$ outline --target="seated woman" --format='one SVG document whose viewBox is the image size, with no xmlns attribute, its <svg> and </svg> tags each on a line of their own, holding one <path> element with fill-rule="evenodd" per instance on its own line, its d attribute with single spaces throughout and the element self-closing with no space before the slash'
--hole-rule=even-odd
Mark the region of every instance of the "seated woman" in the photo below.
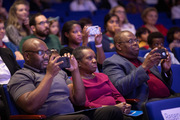
<svg viewBox="0 0 180 120">
<path fill-rule="evenodd" d="M 160 32 L 165 36 L 167 35 L 168 29 L 166 28 L 165 27 L 163 24 L 157 24 L 158 16 L 158 12 L 156 8 L 152 7 L 150 7 L 146 8 L 142 13 L 141 16 L 144 23 L 145 24 L 141 27 L 147 27 L 145 28 L 149 29 L 150 32 Z"/>
<path fill-rule="evenodd" d="M 69 21 L 64 24 L 62 30 L 62 43 L 63 45 L 67 45 L 67 47 L 64 47 L 64 48 L 60 50 L 60 54 L 61 56 L 65 54 L 63 53 L 68 53 L 72 54 L 73 50 L 76 48 L 81 46 L 82 43 L 82 46 L 87 46 L 88 41 L 89 31 L 86 29 L 89 27 L 85 26 L 82 31 L 82 29 L 79 22 L 78 22 L 74 20 L 70 21 Z M 95 42 L 97 54 L 97 60 L 100 65 L 102 65 L 103 61 L 104 61 L 105 57 L 101 42 L 102 38 L 102 34 L 100 34 L 95 36 Z M 67 71 L 66 71 L 68 74 L 70 77 L 70 73 Z M 100 27 L 99 30 L 101 31 Z"/>
<path fill-rule="evenodd" d="M 102 73 L 95 73 L 97 66 L 96 56 L 94 52 L 91 48 L 84 46 L 82 46 L 77 48 L 73 51 L 73 54 L 77 60 L 78 62 L 80 74 L 85 86 L 86 98 L 85 107 L 94 108 L 106 106 L 110 105 L 114 105 L 118 107 L 122 110 L 123 113 L 127 114 L 129 113 L 131 109 L 131 105 L 126 103 L 125 99 L 124 98 L 113 85 L 109 79 L 108 76 Z"/>
<path fill-rule="evenodd" d="M 170 50 L 173 51 L 171 50 L 175 47 L 180 47 L 180 27 L 176 26 L 177 27 L 172 27 L 168 30 L 167 37 L 167 42 L 168 40 Z"/>
<path fill-rule="evenodd" d="M 23 56 L 22 55 L 18 49 L 18 47 L 13 44 L 13 43 L 9 41 L 10 42 L 3 42 L 3 39 L 5 35 L 5 32 L 4 21 L 0 19 L 0 48 L 9 48 L 13 53 L 17 61 L 18 60 L 24 60 Z"/>
<path fill-rule="evenodd" d="M 107 14 L 104 18 L 104 25 L 105 31 L 103 35 L 103 38 L 102 43 L 104 52 L 111 52 L 115 51 L 114 41 L 113 36 L 114 38 L 115 33 L 120 31 L 119 21 L 119 17 L 117 15 L 113 14 L 109 14 L 111 13 Z"/>
<path fill-rule="evenodd" d="M 119 5 L 114 7 L 108 12 L 111 14 L 116 14 L 119 18 L 119 23 L 121 31 L 125 31 L 126 30 L 131 31 L 134 35 L 136 32 L 136 30 L 134 25 L 129 22 L 127 17 L 125 8 L 121 5 Z"/>
</svg>

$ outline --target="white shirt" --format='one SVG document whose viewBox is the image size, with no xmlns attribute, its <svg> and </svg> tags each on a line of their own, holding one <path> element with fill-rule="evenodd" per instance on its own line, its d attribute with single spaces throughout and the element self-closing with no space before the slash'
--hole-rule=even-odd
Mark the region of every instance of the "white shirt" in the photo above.
<svg viewBox="0 0 180 120">
<path fill-rule="evenodd" d="M 180 19 L 180 5 L 176 6 L 173 6 L 171 9 L 171 13 L 172 17 L 170 18 L 175 19 Z"/>
<path fill-rule="evenodd" d="M 0 55 L 0 84 L 7 84 L 9 82 L 11 75 L 10 71 L 9 70 L 4 62 L 1 57 Z"/>
<path fill-rule="evenodd" d="M 78 4 L 77 0 L 75 0 L 71 2 L 70 5 L 70 10 L 73 11 L 91 11 L 92 12 L 97 10 L 97 9 L 93 2 L 89 0 L 84 0 L 84 4 Z"/>
</svg>

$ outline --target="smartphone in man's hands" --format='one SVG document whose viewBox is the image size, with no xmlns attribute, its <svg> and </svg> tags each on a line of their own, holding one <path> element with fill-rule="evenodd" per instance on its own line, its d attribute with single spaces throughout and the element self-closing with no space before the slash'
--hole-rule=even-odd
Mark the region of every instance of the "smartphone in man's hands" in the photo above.
<svg viewBox="0 0 180 120">
<path fill-rule="evenodd" d="M 70 68 L 70 62 L 69 57 L 61 57 L 56 61 L 58 62 L 63 61 L 63 63 L 58 66 L 62 69 L 66 68 Z"/>
<path fill-rule="evenodd" d="M 156 53 L 160 53 L 161 57 L 161 59 L 166 59 L 167 57 L 167 55 L 165 49 L 159 49 L 154 52 Z"/>
</svg>

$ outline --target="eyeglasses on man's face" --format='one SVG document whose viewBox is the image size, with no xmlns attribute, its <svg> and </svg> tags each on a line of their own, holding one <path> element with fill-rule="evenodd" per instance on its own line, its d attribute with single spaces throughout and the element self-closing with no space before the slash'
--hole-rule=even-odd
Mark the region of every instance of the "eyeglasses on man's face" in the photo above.
<svg viewBox="0 0 180 120">
<path fill-rule="evenodd" d="M 42 25 L 43 25 L 51 23 L 48 21 L 42 21 L 37 24 Z"/>
<path fill-rule="evenodd" d="M 117 43 L 128 43 L 133 44 L 134 42 L 139 43 L 139 39 L 129 39 L 128 41 L 120 42 Z"/>
<path fill-rule="evenodd" d="M 26 51 L 24 52 L 29 52 L 36 53 L 41 56 L 43 56 L 46 52 L 47 55 L 51 55 L 52 54 L 51 50 L 47 49 L 49 50 L 43 51 L 45 50 L 32 51 Z"/>
</svg>

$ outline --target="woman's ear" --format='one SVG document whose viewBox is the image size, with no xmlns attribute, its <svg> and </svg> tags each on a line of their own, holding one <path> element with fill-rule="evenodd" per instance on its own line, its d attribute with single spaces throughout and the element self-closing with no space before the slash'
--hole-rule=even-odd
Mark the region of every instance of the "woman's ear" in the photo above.
<svg viewBox="0 0 180 120">
<path fill-rule="evenodd" d="M 68 39 L 69 37 L 69 33 L 65 32 L 64 36 L 65 35 Z"/>
</svg>

